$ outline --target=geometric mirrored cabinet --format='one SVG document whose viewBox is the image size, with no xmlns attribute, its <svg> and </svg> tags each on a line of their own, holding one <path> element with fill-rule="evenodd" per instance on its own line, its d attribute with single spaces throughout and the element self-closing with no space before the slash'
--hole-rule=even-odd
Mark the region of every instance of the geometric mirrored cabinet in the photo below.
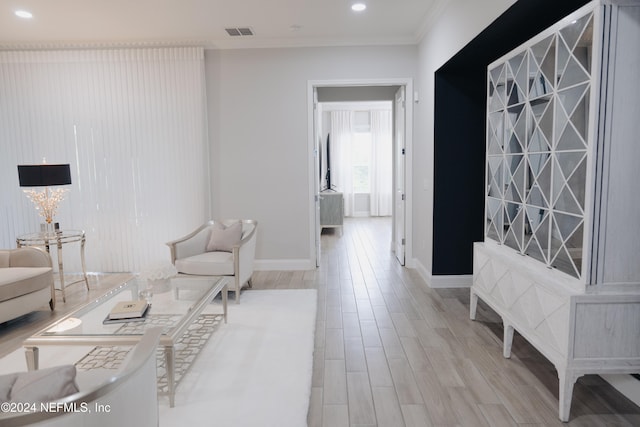
<svg viewBox="0 0 640 427">
<path fill-rule="evenodd" d="M 488 70 L 486 196 L 485 234 L 487 238 L 498 242 L 572 276 L 580 279 L 582 272 L 583 243 L 590 104 L 592 80 L 590 64 L 593 46 L 593 13 L 589 13 L 557 32 L 518 52 Z"/>
<path fill-rule="evenodd" d="M 640 181 L 640 48 L 640 0 L 597 0 L 591 2 L 489 65 L 487 71 L 485 242 L 475 242 L 473 280 L 470 292 L 470 318 L 475 319 L 479 298 L 502 318 L 504 331 L 503 355 L 509 358 L 515 330 L 550 360 L 558 372 L 558 417 L 563 421 L 569 421 L 574 382 L 584 374 L 627 374 L 640 372 L 640 200 L 636 183 Z M 623 377 L 623 387 L 638 381 Z M 640 384 L 631 391 L 634 396 L 640 391 Z"/>
</svg>

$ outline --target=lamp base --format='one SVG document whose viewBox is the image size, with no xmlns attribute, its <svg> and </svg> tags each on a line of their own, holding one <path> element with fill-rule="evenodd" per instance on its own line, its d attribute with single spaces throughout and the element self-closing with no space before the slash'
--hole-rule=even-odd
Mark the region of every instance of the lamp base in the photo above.
<svg viewBox="0 0 640 427">
<path fill-rule="evenodd" d="M 54 222 L 50 223 L 41 223 L 40 226 L 40 231 L 44 233 L 52 233 L 59 232 L 60 230 L 59 223 L 57 222 Z"/>
</svg>

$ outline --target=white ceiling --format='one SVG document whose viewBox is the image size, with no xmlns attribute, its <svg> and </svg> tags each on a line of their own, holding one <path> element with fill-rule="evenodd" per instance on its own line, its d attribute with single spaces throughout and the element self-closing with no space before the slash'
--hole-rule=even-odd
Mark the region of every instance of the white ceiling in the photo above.
<svg viewBox="0 0 640 427">
<path fill-rule="evenodd" d="M 368 5 L 364 12 L 356 13 L 351 10 L 352 0 L 0 0 L 0 47 L 11 48 L 61 46 L 197 44 L 215 48 L 344 45 L 409 44 L 418 42 L 426 24 L 448 0 L 361 0 Z M 250 27 L 256 35 L 247 37 L 229 37 L 225 31 L 225 27 Z M 16 17 L 13 12 L 20 9 L 29 10 L 34 18 L 27 20 Z"/>
</svg>

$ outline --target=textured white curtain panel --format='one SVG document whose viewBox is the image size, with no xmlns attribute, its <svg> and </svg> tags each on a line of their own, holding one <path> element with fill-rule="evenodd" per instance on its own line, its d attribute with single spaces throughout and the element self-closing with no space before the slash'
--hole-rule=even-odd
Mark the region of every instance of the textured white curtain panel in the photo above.
<svg viewBox="0 0 640 427">
<path fill-rule="evenodd" d="M 17 164 L 39 164 L 45 157 L 48 163 L 67 163 L 71 164 L 72 182 L 67 198 L 60 204 L 56 218 L 62 229 L 85 229 L 87 238 L 86 249 L 87 270 L 100 272 L 139 271 L 149 263 L 168 258 L 164 242 L 204 220 L 208 204 L 208 161 L 205 87 L 204 80 L 204 53 L 202 48 L 179 47 L 170 48 L 0 52 L 0 178 L 3 184 L 0 188 L 0 246 L 13 247 L 17 235 L 40 230 L 41 219 L 18 185 Z M 73 256 L 65 256 L 65 271 L 80 271 L 80 260 Z"/>
</svg>

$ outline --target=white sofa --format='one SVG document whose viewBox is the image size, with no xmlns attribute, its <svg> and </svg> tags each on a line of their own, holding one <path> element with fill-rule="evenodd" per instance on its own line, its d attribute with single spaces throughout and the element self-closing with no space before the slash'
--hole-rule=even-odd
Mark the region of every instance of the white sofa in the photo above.
<svg viewBox="0 0 640 427">
<path fill-rule="evenodd" d="M 69 372 L 75 373 L 75 367 L 69 365 L 46 369 L 49 378 L 34 380 L 21 380 L 21 385 L 15 385 L 17 380 L 11 381 L 11 374 L 0 377 L 0 399 L 18 409 L 18 404 L 37 402 L 43 395 L 42 390 L 36 390 L 46 382 L 49 389 L 58 387 L 62 390 L 68 390 L 69 384 L 75 382 L 75 388 L 80 390 L 62 398 L 43 401 L 46 409 L 42 410 L 40 403 L 28 410 L 8 412 L 0 412 L 0 426 L 7 427 L 29 426 L 50 427 L 75 427 L 84 426 L 99 427 L 118 426 L 157 427 L 159 423 L 157 389 L 156 350 L 162 330 L 158 327 L 149 329 L 127 356 L 121 367 L 115 374 L 107 370 L 79 372 L 74 378 Z M 11 390 L 7 390 L 7 385 L 20 388 L 20 402 L 11 400 Z M 37 371 L 16 374 L 20 376 L 37 376 Z M 35 389 L 24 391 L 25 384 Z M 32 400 L 28 400 L 28 395 L 32 395 Z M 62 373 L 56 376 L 57 371 Z"/>
<path fill-rule="evenodd" d="M 0 323 L 10 320 L 31 312 L 43 306 L 48 303 L 52 311 L 55 307 L 55 293 L 51 259 L 48 253 L 38 247 L 24 247 L 16 249 L 0 250 Z"/>
<path fill-rule="evenodd" d="M 246 284 L 251 288 L 251 278 L 253 273 L 256 243 L 257 227 L 258 223 L 254 220 L 229 220 L 211 220 L 199 227 L 191 233 L 179 239 L 167 243 L 171 252 L 171 261 L 175 266 L 178 273 L 184 274 L 206 276 L 234 276 L 234 282 L 228 289 L 235 292 L 235 299 L 238 304 L 242 287 Z M 229 252 L 216 250 L 207 252 L 207 248 L 211 236 L 218 223 L 228 228 L 239 221 L 243 224 L 239 242 L 229 248 Z"/>
</svg>

